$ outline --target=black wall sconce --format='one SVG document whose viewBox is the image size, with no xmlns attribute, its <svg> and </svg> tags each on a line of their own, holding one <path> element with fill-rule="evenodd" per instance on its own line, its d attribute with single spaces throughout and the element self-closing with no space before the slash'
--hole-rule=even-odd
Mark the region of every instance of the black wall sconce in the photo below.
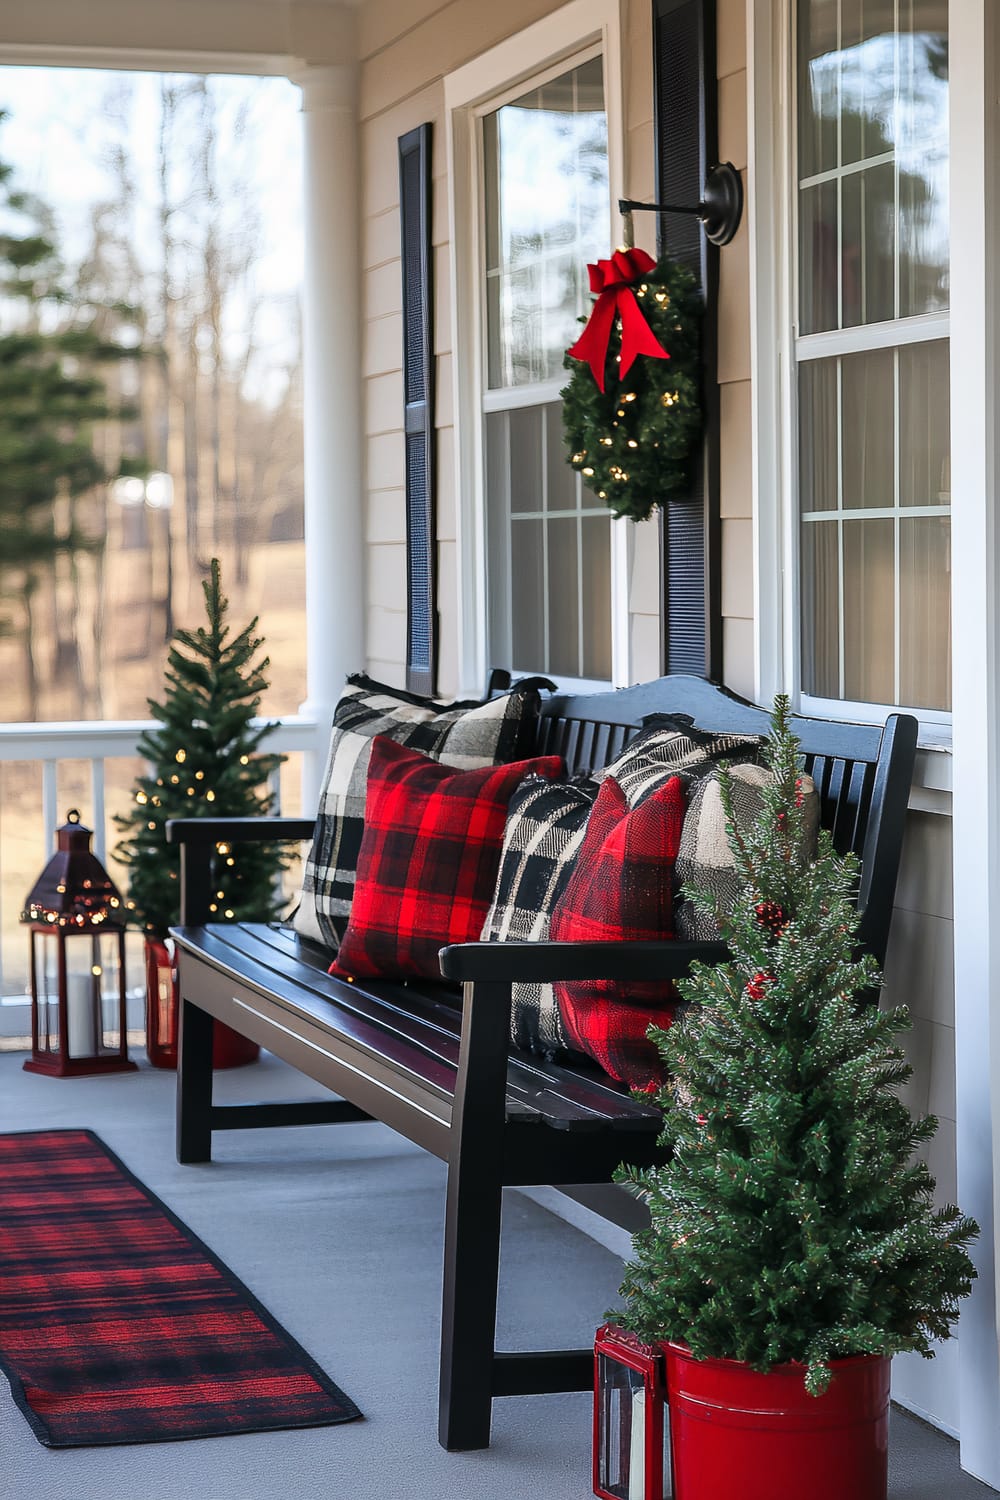
<svg viewBox="0 0 1000 1500">
<path fill-rule="evenodd" d="M 743 187 L 739 172 L 729 161 L 712 167 L 707 174 L 702 200 L 694 207 L 662 203 L 645 203 L 634 200 L 619 199 L 619 212 L 624 215 L 637 210 L 697 216 L 703 225 L 707 239 L 716 246 L 724 246 L 732 240 L 740 224 L 743 210 Z"/>
</svg>

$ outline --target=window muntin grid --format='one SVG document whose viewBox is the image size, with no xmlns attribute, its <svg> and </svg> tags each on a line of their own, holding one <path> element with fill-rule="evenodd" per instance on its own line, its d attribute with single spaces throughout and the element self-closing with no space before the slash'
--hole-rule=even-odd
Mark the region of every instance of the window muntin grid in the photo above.
<svg viewBox="0 0 1000 1500">
<path fill-rule="evenodd" d="M 798 0 L 798 406 L 802 689 L 811 696 L 937 710 L 950 708 L 950 477 L 947 318 L 947 0 Z"/>
<path fill-rule="evenodd" d="M 542 672 L 562 678 L 608 681 L 612 678 L 611 517 L 565 461 L 559 389 L 565 380 L 563 353 L 580 332 L 577 320 L 589 303 L 586 263 L 607 255 L 610 235 L 607 140 L 602 57 L 594 54 L 483 116 L 485 362 L 484 427 L 489 658 L 518 672 Z"/>
</svg>

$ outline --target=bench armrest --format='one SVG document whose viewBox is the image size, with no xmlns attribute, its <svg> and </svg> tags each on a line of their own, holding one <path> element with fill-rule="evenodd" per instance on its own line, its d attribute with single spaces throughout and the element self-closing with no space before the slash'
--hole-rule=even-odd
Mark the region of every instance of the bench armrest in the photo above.
<svg viewBox="0 0 1000 1500">
<path fill-rule="evenodd" d="M 568 981 L 591 979 L 632 981 L 685 978 L 692 960 L 712 964 L 724 961 L 731 955 L 724 942 L 688 942 L 663 940 L 639 942 L 488 942 L 455 944 L 440 950 L 441 971 L 446 978 L 462 982 L 483 981 L 503 983 Z"/>
<path fill-rule="evenodd" d="M 184 845 L 207 846 L 221 841 L 244 842 L 268 840 L 298 841 L 313 837 L 316 819 L 279 816 L 246 817 L 190 818 L 169 819 L 166 823 L 166 842 Z"/>
</svg>

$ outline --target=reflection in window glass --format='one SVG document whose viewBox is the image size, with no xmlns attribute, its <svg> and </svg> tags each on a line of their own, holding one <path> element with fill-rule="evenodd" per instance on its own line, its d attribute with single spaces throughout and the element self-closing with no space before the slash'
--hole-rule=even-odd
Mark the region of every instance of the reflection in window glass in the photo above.
<svg viewBox="0 0 1000 1500">
<path fill-rule="evenodd" d="M 608 171 L 602 61 L 599 56 L 527 93 L 483 119 L 486 203 L 488 382 L 492 389 L 558 378 L 565 349 L 576 338 L 576 320 L 586 305 L 588 287 L 585 264 L 607 254 Z"/>
<path fill-rule="evenodd" d="M 802 333 L 873 323 L 943 309 L 948 303 L 948 93 L 947 0 L 800 0 L 798 11 L 799 69 L 799 166 L 801 250 L 800 307 Z"/>
<path fill-rule="evenodd" d="M 941 710 L 950 707 L 950 459 L 948 346 L 944 319 L 949 293 L 948 198 L 948 0 L 797 0 L 798 331 L 798 403 L 802 681 L 805 692 L 819 696 Z M 842 330 L 840 353 L 831 356 L 828 334 Z M 902 319 L 921 319 L 902 331 Z"/>
<path fill-rule="evenodd" d="M 609 193 L 602 60 L 596 56 L 529 90 L 483 117 L 486 351 L 484 418 L 487 542 L 487 580 L 490 660 L 517 671 L 608 681 L 611 676 L 611 520 L 607 509 L 588 491 L 566 461 L 559 390 L 565 379 L 563 353 L 581 331 L 577 320 L 590 304 L 586 265 L 609 253 Z"/>
<path fill-rule="evenodd" d="M 950 708 L 950 461 L 948 415 L 948 342 L 937 341 L 801 363 L 799 378 L 799 423 L 802 603 L 802 666 L 804 691 L 819 696 L 933 709 Z"/>
</svg>

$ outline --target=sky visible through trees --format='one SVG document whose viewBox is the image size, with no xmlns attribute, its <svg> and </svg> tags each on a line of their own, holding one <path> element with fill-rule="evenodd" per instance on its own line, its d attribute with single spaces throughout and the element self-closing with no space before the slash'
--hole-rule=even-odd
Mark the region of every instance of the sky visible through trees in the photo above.
<svg viewBox="0 0 1000 1500">
<path fill-rule="evenodd" d="M 132 407 L 134 418 L 96 424 L 94 450 L 107 474 L 135 472 L 132 480 L 99 484 L 87 495 L 61 496 L 66 528 L 85 534 L 91 546 L 36 568 L 28 609 L 26 580 L 0 562 L 0 608 L 9 632 L 0 642 L 5 720 L 144 718 L 146 696 L 159 693 L 168 636 L 197 615 L 208 560 L 220 555 L 235 622 L 258 612 L 274 667 L 267 712 L 293 712 L 305 694 L 302 613 L 302 507 L 300 286 L 302 257 L 299 91 L 286 80 L 60 69 L 0 68 L 0 160 L 12 168 L 12 185 L 30 196 L 62 263 L 60 296 L 30 313 L 19 299 L 0 297 L 0 334 L 18 329 L 26 317 L 44 329 L 62 327 L 81 304 L 132 307 L 141 356 L 108 369 L 110 406 Z"/>
</svg>

